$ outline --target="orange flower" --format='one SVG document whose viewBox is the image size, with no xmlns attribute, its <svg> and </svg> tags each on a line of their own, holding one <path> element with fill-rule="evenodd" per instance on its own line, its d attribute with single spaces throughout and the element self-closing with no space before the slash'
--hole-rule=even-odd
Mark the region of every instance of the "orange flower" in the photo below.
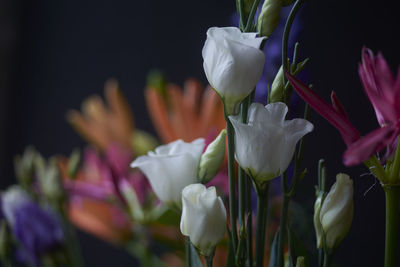
<svg viewBox="0 0 400 267">
<path fill-rule="evenodd" d="M 79 196 L 77 197 L 72 194 L 69 197 L 69 202 L 67 208 L 70 221 L 81 229 L 98 237 L 104 240 L 115 244 L 119 244 L 129 240 L 132 234 L 130 219 L 120 207 L 112 204 L 103 199 L 92 197 Z M 101 187 L 101 174 L 84 168 L 79 170 L 74 180 L 70 180 L 68 173 L 68 159 L 64 157 L 58 157 L 58 166 L 65 185 L 79 185 L 79 183 L 85 184 L 90 186 L 103 188 L 104 194 L 108 194 L 107 187 Z"/>
<path fill-rule="evenodd" d="M 225 121 L 223 111 L 223 105 L 215 91 L 209 87 L 205 91 L 197 80 L 190 79 L 185 82 L 184 88 L 184 92 L 176 85 L 172 84 L 168 84 L 166 88 L 166 99 L 156 90 L 150 87 L 145 92 L 146 99 L 148 110 L 154 126 L 163 143 L 168 143 L 182 138 L 186 143 L 200 137 L 206 137 L 213 128 L 219 131 L 225 128 Z"/>
<path fill-rule="evenodd" d="M 76 130 L 80 134 L 90 143 L 94 145 L 101 150 L 104 150 L 113 143 L 117 143 L 126 148 L 130 148 L 131 139 L 134 129 L 134 122 L 132 112 L 129 105 L 120 90 L 116 80 L 108 80 L 105 84 L 105 97 L 107 102 L 107 106 L 100 97 L 96 95 L 85 100 L 82 105 L 82 112 L 71 110 L 67 113 L 67 119 L 69 122 Z"/>
</svg>

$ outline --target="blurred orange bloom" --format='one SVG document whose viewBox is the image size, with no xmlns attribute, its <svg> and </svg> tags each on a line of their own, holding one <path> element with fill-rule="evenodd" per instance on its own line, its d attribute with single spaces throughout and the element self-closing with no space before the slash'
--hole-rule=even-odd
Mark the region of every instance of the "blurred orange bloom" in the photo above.
<svg viewBox="0 0 400 267">
<path fill-rule="evenodd" d="M 190 79 L 185 82 L 183 91 L 177 85 L 169 84 L 166 87 L 166 98 L 165 100 L 159 91 L 154 88 L 147 88 L 145 95 L 149 113 L 156 130 L 163 143 L 169 143 L 178 139 L 188 142 L 200 137 L 206 137 L 213 128 L 219 131 L 225 128 L 225 122 L 222 103 L 219 97 L 213 89 L 209 87 L 205 90 L 197 80 Z"/>
<path fill-rule="evenodd" d="M 106 103 L 97 95 L 90 97 L 83 102 L 82 107 L 82 112 L 71 110 L 67 112 L 67 120 L 76 130 L 81 135 L 89 142 L 101 150 L 104 150 L 113 143 L 117 143 L 126 148 L 130 148 L 131 139 L 134 129 L 134 121 L 131 109 L 119 88 L 117 80 L 108 80 L 105 84 L 104 94 L 105 94 Z"/>
<path fill-rule="evenodd" d="M 107 202 L 89 197 L 82 197 L 76 198 L 70 196 L 68 207 L 67 206 L 69 218 L 71 222 L 81 229 L 98 237 L 104 240 L 115 244 L 122 243 L 129 240 L 131 236 L 131 227 L 130 220 L 123 210 L 112 204 Z M 62 177 L 64 181 L 68 181 L 70 179 L 68 175 L 68 159 L 64 157 L 58 157 L 58 166 Z M 78 183 L 87 181 L 88 179 L 84 170 L 79 170 L 74 181 Z M 92 180 L 97 178 L 92 176 Z"/>
</svg>

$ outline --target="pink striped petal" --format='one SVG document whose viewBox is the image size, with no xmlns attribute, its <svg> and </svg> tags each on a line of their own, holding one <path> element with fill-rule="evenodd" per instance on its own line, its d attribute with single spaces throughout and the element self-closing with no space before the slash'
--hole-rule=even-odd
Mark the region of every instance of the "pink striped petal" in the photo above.
<svg viewBox="0 0 400 267">
<path fill-rule="evenodd" d="M 343 162 L 346 166 L 350 166 L 358 164 L 366 160 L 384 148 L 392 143 L 397 136 L 398 132 L 398 128 L 392 124 L 385 127 L 379 128 L 371 132 L 367 135 L 361 138 L 349 146 L 343 155 Z"/>
<path fill-rule="evenodd" d="M 319 96 L 316 93 L 295 77 L 291 75 L 286 71 L 285 72 L 286 76 L 295 90 L 299 95 L 306 102 L 316 111 L 336 128 L 337 128 L 347 146 L 348 146 L 358 139 L 360 135 L 358 131 L 344 115 L 340 111 L 340 113 Z"/>
</svg>

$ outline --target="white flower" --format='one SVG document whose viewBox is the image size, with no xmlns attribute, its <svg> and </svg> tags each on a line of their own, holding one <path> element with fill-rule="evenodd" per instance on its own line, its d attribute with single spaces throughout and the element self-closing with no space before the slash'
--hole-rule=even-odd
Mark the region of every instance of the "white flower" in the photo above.
<svg viewBox="0 0 400 267">
<path fill-rule="evenodd" d="M 287 168 L 293 156 L 296 144 L 304 135 L 313 130 L 313 125 L 306 120 L 302 119 L 285 120 L 285 116 L 288 110 L 284 103 L 278 102 L 264 106 L 258 103 L 253 103 L 250 107 L 248 113 L 248 124 L 242 124 L 237 116 L 228 116 L 233 125 L 235 130 L 235 148 L 236 158 L 240 166 L 255 180 L 259 182 L 267 181 L 276 177 L 283 173 Z"/>
<path fill-rule="evenodd" d="M 157 147 L 154 152 L 150 151 L 147 155 L 136 158 L 131 164 L 131 168 L 138 167 L 146 175 L 149 180 L 153 190 L 160 200 L 167 204 L 181 206 L 181 195 L 182 189 L 186 186 L 197 182 L 197 175 L 200 158 L 205 144 L 204 139 L 200 138 L 190 143 L 183 142 L 181 139 L 168 144 Z"/>
<path fill-rule="evenodd" d="M 199 249 L 202 255 L 209 256 L 218 242 L 223 238 L 225 232 L 227 216 L 225 207 L 221 198 L 217 196 L 215 187 L 212 186 L 208 188 L 201 184 L 192 184 L 185 187 L 182 193 L 182 207 L 183 205 L 180 227 L 182 234 L 190 237 L 190 240 L 195 247 Z"/>
<path fill-rule="evenodd" d="M 257 33 L 242 33 L 238 28 L 232 27 L 221 28 L 213 27 L 207 30 L 207 38 L 202 51 L 202 55 L 204 61 L 203 65 L 206 76 L 210 84 L 217 92 L 224 103 L 225 111 L 228 115 L 238 113 L 238 108 L 241 101 L 252 92 L 262 73 L 265 60 L 265 55 L 259 48 L 262 42 L 265 38 L 256 38 Z"/>
<path fill-rule="evenodd" d="M 347 234 L 350 228 L 353 217 L 353 182 L 347 174 L 339 173 L 336 177 L 336 181 L 325 198 L 321 207 L 319 216 L 323 232 L 325 236 L 325 246 L 329 249 L 336 248 L 338 244 L 342 241 Z"/>
</svg>

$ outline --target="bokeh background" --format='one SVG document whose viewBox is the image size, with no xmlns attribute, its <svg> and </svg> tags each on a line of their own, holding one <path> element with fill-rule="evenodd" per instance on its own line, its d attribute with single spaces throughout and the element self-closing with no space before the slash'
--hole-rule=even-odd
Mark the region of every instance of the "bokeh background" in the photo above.
<svg viewBox="0 0 400 267">
<path fill-rule="evenodd" d="M 85 143 L 66 122 L 65 114 L 68 109 L 78 109 L 85 98 L 94 94 L 102 94 L 104 82 L 111 77 L 116 78 L 134 111 L 135 123 L 138 128 L 154 133 L 145 105 L 143 94 L 147 72 L 156 68 L 165 71 L 170 81 L 182 85 L 186 78 L 194 77 L 207 84 L 202 65 L 201 50 L 206 37 L 205 32 L 210 26 L 230 26 L 235 8 L 233 0 L 175 1 L 110 1 L 44 0 L 40 1 L 0 0 L 0 190 L 15 182 L 12 161 L 14 155 L 22 153 L 26 145 L 33 145 L 46 156 L 57 154 L 68 154 L 76 147 L 83 147 Z M 299 38 L 302 56 L 310 57 L 311 61 L 307 68 L 307 79 L 324 98 L 328 99 L 330 91 L 334 89 L 346 108 L 351 120 L 362 133 L 366 133 L 378 126 L 372 108 L 363 92 L 357 71 L 362 46 L 365 45 L 375 51 L 382 51 L 394 71 L 400 63 L 398 28 L 398 12 L 393 1 L 384 0 L 372 2 L 361 1 L 309 0 L 303 7 L 299 18 L 302 24 L 302 30 Z M 309 221 L 304 221 L 312 229 L 312 212 L 317 161 L 321 158 L 326 158 L 331 185 L 337 172 L 348 172 L 355 181 L 355 213 L 353 225 L 350 233 L 338 250 L 335 258 L 338 266 L 381 266 L 383 261 L 384 237 L 384 194 L 379 184 L 363 166 L 348 168 L 342 164 L 341 155 L 345 146 L 336 130 L 313 112 L 311 118 L 316 128 L 307 138 L 306 159 L 305 165 L 309 172 L 295 197 L 296 202 L 302 204 Z M 93 237 L 80 232 L 81 247 L 87 266 L 135 266 L 135 261 L 126 253 Z M 313 231 L 300 234 L 305 240 L 313 239 Z"/>
</svg>

